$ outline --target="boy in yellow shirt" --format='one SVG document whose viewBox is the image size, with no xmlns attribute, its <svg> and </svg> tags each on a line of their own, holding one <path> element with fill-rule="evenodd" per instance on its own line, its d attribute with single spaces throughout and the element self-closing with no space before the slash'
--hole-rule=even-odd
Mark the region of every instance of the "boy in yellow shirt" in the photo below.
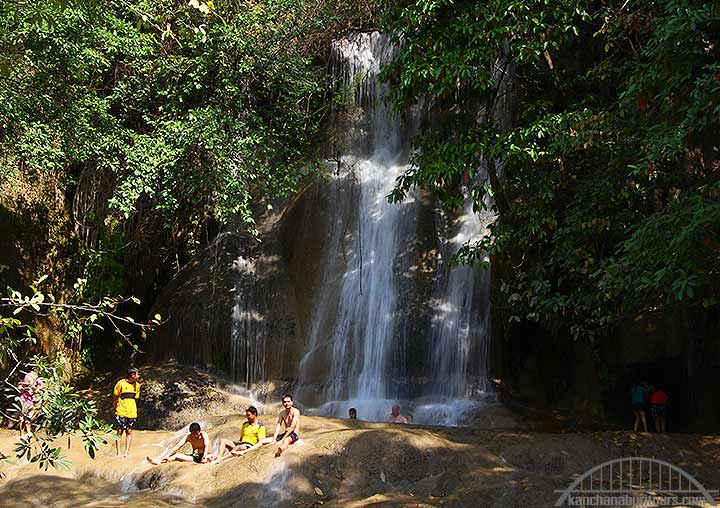
<svg viewBox="0 0 720 508">
<path fill-rule="evenodd" d="M 272 438 L 267 438 L 265 426 L 258 421 L 258 411 L 254 406 L 250 406 L 246 411 L 246 415 L 247 421 L 243 423 L 241 430 L 240 441 L 232 441 L 227 439 L 223 439 L 220 445 L 220 454 L 216 462 L 244 455 L 250 451 L 265 445 L 272 443 Z"/>
<path fill-rule="evenodd" d="M 137 416 L 137 406 L 136 401 L 139 397 L 139 391 L 140 387 L 138 370 L 134 367 L 127 370 L 127 377 L 117 382 L 113 391 L 113 405 L 115 409 L 115 416 L 117 428 L 117 432 L 120 437 L 125 432 L 125 449 L 122 457 L 127 457 L 131 442 L 131 431 L 135 424 Z M 120 455 L 119 438 L 116 442 L 116 454 Z"/>
</svg>

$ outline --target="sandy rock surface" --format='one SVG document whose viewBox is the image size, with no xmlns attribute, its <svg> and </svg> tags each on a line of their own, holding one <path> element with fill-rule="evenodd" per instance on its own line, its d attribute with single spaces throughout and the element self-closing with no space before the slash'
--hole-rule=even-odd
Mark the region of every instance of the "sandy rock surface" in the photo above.
<svg viewBox="0 0 720 508">
<path fill-rule="evenodd" d="M 68 452 L 73 467 L 68 472 L 42 472 L 33 464 L 3 465 L 6 478 L 0 482 L 0 498 L 5 508 L 45 507 L 76 508 L 131 506 L 140 508 L 165 506 L 214 508 L 293 507 L 459 507 L 552 507 L 557 497 L 555 490 L 566 488 L 573 478 L 606 459 L 637 455 L 660 458 L 684 468 L 711 489 L 720 486 L 720 472 L 717 467 L 720 439 L 716 436 L 668 435 L 636 435 L 625 432 L 574 434 L 548 434 L 520 431 L 434 428 L 311 417 L 303 417 L 302 440 L 291 447 L 281 458 L 274 458 L 275 447 L 269 445 L 246 456 L 217 465 L 173 464 L 150 466 L 144 456 L 159 454 L 184 434 L 180 431 L 137 431 L 129 458 L 117 458 L 112 444 L 103 448 L 94 461 L 85 456 L 77 439 Z M 221 438 L 236 438 L 244 418 L 239 415 L 208 418 L 202 423 L 216 446 Z M 11 450 L 16 436 L 3 430 L 0 434 L 0 450 Z M 275 415 L 261 415 L 261 419 L 272 431 Z"/>
<path fill-rule="evenodd" d="M 181 428 L 194 421 L 202 420 L 212 416 L 232 414 L 243 414 L 248 405 L 255 405 L 262 409 L 264 405 L 253 399 L 248 391 L 225 381 L 217 375 L 197 368 L 170 361 L 157 365 L 140 367 L 140 378 L 141 388 L 137 426 L 143 429 L 166 429 Z M 86 397 L 93 399 L 96 403 L 99 418 L 108 423 L 114 423 L 111 393 L 115 384 L 123 375 L 106 374 L 96 378 L 90 389 L 85 392 Z"/>
<path fill-rule="evenodd" d="M 262 405 L 240 389 L 204 371 L 171 362 L 141 369 L 141 394 L 140 415 L 129 458 L 117 457 L 113 443 L 103 446 L 94 461 L 84 453 L 80 439 L 58 441 L 72 464 L 70 471 L 42 471 L 23 460 L 12 464 L 0 463 L 0 508 L 103 508 L 126 507 L 143 508 L 188 507 L 211 508 L 365 508 L 536 508 L 553 506 L 558 496 L 556 491 L 567 488 L 578 475 L 608 460 L 622 457 L 641 456 L 665 460 L 688 471 L 709 489 L 720 489 L 720 437 L 674 434 L 640 435 L 622 431 L 571 433 L 530 431 L 546 427 L 540 421 L 534 422 L 500 404 L 490 405 L 476 415 L 477 424 L 472 427 L 449 428 L 376 423 L 311 416 L 301 418 L 301 439 L 280 458 L 274 458 L 275 446 L 267 446 L 247 455 L 216 465 L 179 463 L 151 466 L 144 457 L 159 455 L 183 438 L 191 421 L 199 421 L 217 449 L 222 438 L 238 440 L 246 406 L 254 403 L 261 411 L 260 419 L 272 435 L 279 410 L 278 404 Z M 100 377 L 85 394 L 97 401 L 103 420 L 112 421 L 110 394 L 116 376 Z M 0 450 L 10 455 L 18 438 L 16 431 L 0 430 Z"/>
</svg>

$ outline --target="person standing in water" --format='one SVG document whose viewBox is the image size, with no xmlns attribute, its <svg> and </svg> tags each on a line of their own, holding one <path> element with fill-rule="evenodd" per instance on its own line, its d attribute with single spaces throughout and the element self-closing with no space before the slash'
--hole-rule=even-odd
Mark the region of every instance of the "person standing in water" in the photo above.
<svg viewBox="0 0 720 508">
<path fill-rule="evenodd" d="M 128 456 L 131 443 L 131 433 L 137 418 L 137 406 L 136 402 L 139 397 L 139 391 L 140 387 L 138 370 L 135 368 L 128 369 L 126 378 L 119 380 L 116 384 L 113 391 L 113 404 L 115 411 L 115 417 L 118 436 L 125 434 L 125 444 L 123 458 Z M 115 441 L 116 449 L 116 454 L 120 456 L 120 438 Z"/>
<path fill-rule="evenodd" d="M 279 457 L 290 445 L 295 443 L 299 438 L 299 431 L 300 411 L 293 407 L 293 400 L 291 396 L 287 394 L 282 397 L 282 404 L 284 409 L 279 415 L 274 434 L 275 439 L 278 445 L 275 457 Z M 284 426 L 284 432 L 280 432 Z"/>
<path fill-rule="evenodd" d="M 408 419 L 400 413 L 400 406 L 396 404 L 391 407 L 391 413 L 386 420 L 391 423 L 400 423 L 405 424 L 409 423 Z"/>
</svg>

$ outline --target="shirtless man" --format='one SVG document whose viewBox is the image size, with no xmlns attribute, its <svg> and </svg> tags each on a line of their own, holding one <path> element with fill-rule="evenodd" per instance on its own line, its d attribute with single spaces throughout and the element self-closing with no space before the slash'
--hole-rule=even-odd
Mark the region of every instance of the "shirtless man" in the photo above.
<svg viewBox="0 0 720 508">
<path fill-rule="evenodd" d="M 400 414 L 400 406 L 396 404 L 391 407 L 391 415 L 389 415 L 387 421 L 391 423 L 401 423 L 405 424 L 409 423 L 408 419 L 404 416 Z"/>
<path fill-rule="evenodd" d="M 300 411 L 293 407 L 293 400 L 291 396 L 286 394 L 282 398 L 282 404 L 284 409 L 280 414 L 276 426 L 274 435 L 275 439 L 278 443 L 277 451 L 274 457 L 279 457 L 288 447 L 299 439 L 299 429 Z M 280 433 L 282 426 L 284 426 L 284 432 Z"/>
<path fill-rule="evenodd" d="M 151 464 L 156 465 L 173 461 L 185 462 L 206 463 L 216 459 L 210 452 L 210 441 L 207 433 L 202 431 L 199 423 L 193 422 L 189 428 L 189 433 L 172 451 L 157 458 L 145 457 Z M 177 453 L 187 442 L 192 446 L 192 454 Z"/>
</svg>

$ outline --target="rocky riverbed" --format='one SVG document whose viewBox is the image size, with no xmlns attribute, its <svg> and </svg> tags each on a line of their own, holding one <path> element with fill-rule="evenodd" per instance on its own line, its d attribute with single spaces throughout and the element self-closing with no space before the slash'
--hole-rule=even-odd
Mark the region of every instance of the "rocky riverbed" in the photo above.
<svg viewBox="0 0 720 508">
<path fill-rule="evenodd" d="M 219 508 L 242 507 L 468 507 L 519 508 L 552 506 L 557 498 L 556 490 L 565 488 L 579 475 L 604 461 L 625 456 L 645 456 L 665 460 L 685 469 L 710 489 L 720 486 L 717 458 L 720 451 L 720 436 L 678 435 L 637 435 L 626 432 L 608 432 L 577 434 L 555 434 L 510 430 L 482 430 L 470 428 L 441 428 L 397 425 L 306 416 L 303 421 L 302 439 L 280 458 L 274 458 L 274 447 L 268 446 L 246 456 L 217 465 L 171 464 L 154 467 L 145 461 L 145 455 L 157 455 L 182 435 L 181 430 L 136 431 L 130 457 L 117 458 L 112 444 L 103 448 L 94 461 L 85 456 L 79 441 L 74 440 L 67 456 L 73 462 L 70 471 L 40 471 L 35 464 L 2 465 L 5 479 L 0 482 L 0 498 L 5 508 L 48 507 L 62 508 L 131 506 L 141 508 L 166 506 Z M 220 438 L 236 438 L 243 416 L 213 416 L 201 422 L 216 446 Z M 11 450 L 16 437 L 9 431 L 1 431 L 0 449 Z M 269 424 L 275 417 L 261 414 L 261 419 Z"/>
<path fill-rule="evenodd" d="M 0 463 L 0 505 L 4 508 L 194 507 L 209 508 L 309 508 L 313 507 L 348 508 L 364 507 L 542 508 L 553 506 L 560 490 L 594 466 L 615 458 L 642 456 L 664 460 L 689 472 L 708 489 L 720 488 L 720 435 L 636 434 L 626 431 L 564 432 L 568 427 L 549 425 L 496 403 L 479 411 L 472 426 L 454 428 L 380 423 L 303 415 L 300 441 L 277 459 L 272 445 L 218 465 L 174 464 L 151 466 L 144 457 L 159 455 L 184 436 L 191 421 L 199 421 L 217 449 L 222 438 L 237 439 L 247 405 L 259 406 L 261 419 L 272 433 L 280 405 L 258 403 L 249 394 L 205 371 L 172 363 L 140 369 L 142 378 L 140 414 L 129 458 L 116 457 L 113 443 L 103 446 L 93 461 L 86 455 L 78 438 L 59 440 L 72 465 L 68 471 L 42 471 L 24 460 L 10 464 Z M 85 393 L 97 401 L 101 417 L 110 418 L 109 392 L 115 377 L 100 376 Z M 0 428 L 0 449 L 9 455 L 18 439 L 17 432 Z"/>
</svg>

